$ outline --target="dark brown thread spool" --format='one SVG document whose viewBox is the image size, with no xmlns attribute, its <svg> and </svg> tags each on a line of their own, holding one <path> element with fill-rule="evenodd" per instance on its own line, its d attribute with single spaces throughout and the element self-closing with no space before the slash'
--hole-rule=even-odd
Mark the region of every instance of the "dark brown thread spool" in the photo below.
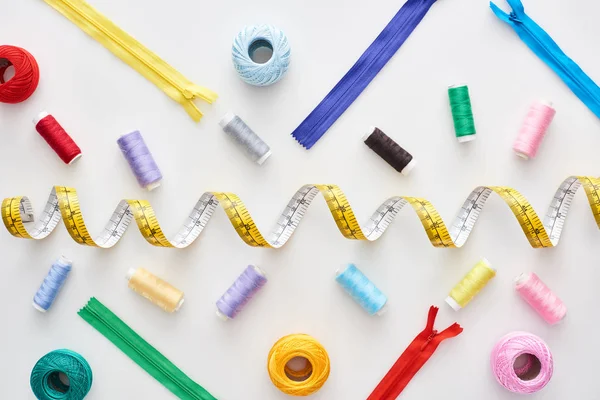
<svg viewBox="0 0 600 400">
<path fill-rule="evenodd" d="M 364 143 L 396 170 L 406 176 L 408 176 L 411 171 L 416 165 L 416 161 L 410 153 L 409 153 L 377 127 L 372 127 L 367 134 L 363 137 Z"/>
</svg>

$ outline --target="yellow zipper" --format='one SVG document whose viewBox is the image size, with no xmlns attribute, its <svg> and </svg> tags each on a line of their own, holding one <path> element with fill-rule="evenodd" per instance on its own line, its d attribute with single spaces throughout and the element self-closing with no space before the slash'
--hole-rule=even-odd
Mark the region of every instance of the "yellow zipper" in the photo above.
<svg viewBox="0 0 600 400">
<path fill-rule="evenodd" d="M 194 121 L 200 121 L 202 113 L 193 101 L 196 97 L 209 103 L 213 103 L 217 99 L 217 94 L 210 90 L 193 83 L 159 57 L 117 26 L 83 0 L 43 0 L 66 17 L 109 50 L 161 89 L 170 97 L 181 104 Z"/>
</svg>

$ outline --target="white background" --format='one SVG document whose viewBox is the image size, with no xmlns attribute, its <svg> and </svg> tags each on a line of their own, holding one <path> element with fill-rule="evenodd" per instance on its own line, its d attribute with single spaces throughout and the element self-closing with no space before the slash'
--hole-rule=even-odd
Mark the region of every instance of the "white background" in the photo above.
<svg viewBox="0 0 600 400">
<path fill-rule="evenodd" d="M 175 102 L 42 1 L 2 1 L 1 43 L 23 46 L 36 56 L 41 70 L 40 85 L 31 99 L 19 105 L 0 105 L 0 197 L 28 195 L 39 213 L 53 184 L 77 187 L 89 231 L 99 233 L 120 198 L 150 199 L 166 232 L 174 234 L 199 196 L 206 190 L 232 191 L 242 197 L 263 232 L 268 231 L 295 190 L 305 183 L 336 183 L 344 189 L 360 221 L 390 195 L 411 195 L 430 199 L 448 224 L 470 191 L 479 184 L 517 187 L 543 215 L 557 186 L 570 174 L 598 175 L 599 120 L 570 91 L 481 0 L 444 0 L 435 5 L 406 43 L 360 97 L 310 152 L 303 149 L 289 135 L 351 66 L 401 6 L 403 1 L 202 1 L 92 0 L 93 5 L 194 82 L 212 89 L 221 96 L 215 105 L 199 104 L 206 116 L 195 124 Z M 545 338 L 555 357 L 555 374 L 549 385 L 531 399 L 595 399 L 600 393 L 595 361 L 600 354 L 598 331 L 599 234 L 582 191 L 577 195 L 559 248 L 533 250 L 504 202 L 492 196 L 471 239 L 462 250 L 433 249 L 413 211 L 405 209 L 381 240 L 371 243 L 347 241 L 338 232 L 321 197 L 316 199 L 293 239 L 281 250 L 254 249 L 242 243 L 220 209 L 196 244 L 185 250 L 153 249 L 132 226 L 114 250 L 85 248 L 72 241 L 62 225 L 45 241 L 18 240 L 0 229 L 2 328 L 0 332 L 0 379 L 3 399 L 30 399 L 29 372 L 41 355 L 62 347 L 82 353 L 93 369 L 94 383 L 88 399 L 168 399 L 174 397 L 75 313 L 94 295 L 219 400 L 288 399 L 270 383 L 266 368 L 267 352 L 279 337 L 301 331 L 312 335 L 325 345 L 331 359 L 331 377 L 313 399 L 364 400 L 425 323 L 429 305 L 441 306 L 436 326 L 442 329 L 457 320 L 465 329 L 462 335 L 443 344 L 401 395 L 407 399 L 516 399 L 494 381 L 489 365 L 490 349 L 501 336 L 513 330 L 526 330 Z M 600 79 L 598 3 L 584 0 L 526 0 L 527 11 L 592 78 Z M 282 81 L 268 88 L 249 87 L 238 78 L 231 64 L 231 39 L 245 24 L 272 23 L 286 32 L 292 47 L 292 66 Z M 558 113 L 536 160 L 526 162 L 515 157 L 510 146 L 531 102 L 541 97 L 553 100 Z M 550 327 L 514 293 L 513 278 L 522 271 L 534 271 L 567 303 L 568 315 L 562 326 Z M 119 135 L 135 129 L 142 132 L 165 177 L 162 187 L 150 193 L 139 188 L 115 142 Z M 334 271 L 348 262 L 355 262 L 389 297 L 389 310 L 383 317 L 369 317 L 334 282 Z M 234 321 L 223 322 L 215 316 L 215 302 L 249 262 L 268 271 L 269 283 Z M 186 292 L 186 303 L 177 315 L 167 314 L 128 289 L 124 276 L 129 267 L 145 267 Z M 216 125 L 220 117 L 230 109 L 241 117 L 272 146 L 273 155 L 261 168 L 249 161 Z M 465 310 L 455 313 L 443 301 L 450 289 L 484 255 L 500 270 L 496 278 Z M 44 108 L 56 117 L 83 149 L 84 157 L 74 166 L 65 166 L 35 131 L 31 119 Z M 377 125 L 413 154 L 419 163 L 409 178 L 401 176 L 359 140 L 369 125 Z M 448 84 L 469 83 L 479 138 L 471 144 L 458 144 L 454 136 L 446 91 Z M 74 271 L 49 313 L 40 314 L 31 307 L 31 299 L 52 263 L 61 253 L 74 260 Z"/>
</svg>

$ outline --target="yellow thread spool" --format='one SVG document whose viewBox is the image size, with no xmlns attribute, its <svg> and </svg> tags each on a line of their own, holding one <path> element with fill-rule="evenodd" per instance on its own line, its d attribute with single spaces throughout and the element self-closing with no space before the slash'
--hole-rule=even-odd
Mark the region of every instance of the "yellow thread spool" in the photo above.
<svg viewBox="0 0 600 400">
<path fill-rule="evenodd" d="M 492 267 L 488 260 L 483 257 L 464 277 L 451 291 L 449 296 L 446 298 L 446 302 L 456 311 L 457 311 L 466 306 L 487 284 L 496 274 L 496 269 Z"/>
<path fill-rule="evenodd" d="M 271 380 L 276 387 L 284 393 L 295 396 L 307 396 L 319 390 L 327 380 L 330 372 L 330 362 L 329 357 L 325 349 L 317 340 L 310 336 L 305 334 L 292 334 L 281 338 L 275 343 L 269 353 L 267 364 L 268 372 Z M 291 368 L 288 363 L 295 358 L 306 359 L 306 365 L 299 370 Z"/>
<path fill-rule="evenodd" d="M 129 282 L 128 287 L 147 299 L 167 312 L 177 312 L 184 302 L 184 293 L 167 282 L 161 279 L 142 268 L 128 270 L 126 277 Z"/>
</svg>

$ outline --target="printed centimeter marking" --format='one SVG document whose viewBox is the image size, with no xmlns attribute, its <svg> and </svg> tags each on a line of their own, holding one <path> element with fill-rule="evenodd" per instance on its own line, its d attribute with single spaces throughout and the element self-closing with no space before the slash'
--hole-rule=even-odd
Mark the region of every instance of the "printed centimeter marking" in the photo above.
<svg viewBox="0 0 600 400">
<path fill-rule="evenodd" d="M 557 246 L 566 217 L 574 196 L 579 187 L 583 186 L 596 223 L 600 229 L 600 178 L 571 176 L 564 181 L 555 194 L 543 221 L 538 216 L 527 200 L 516 190 L 508 187 L 484 186 L 474 189 L 464 203 L 449 229 L 431 203 L 425 199 L 402 196 L 394 196 L 385 201 L 373 214 L 364 228 L 360 226 L 343 192 L 336 185 L 305 185 L 296 192 L 285 208 L 267 239 L 261 234 L 246 207 L 237 195 L 231 193 L 207 192 L 203 194 L 189 215 L 184 225 L 171 241 L 163 233 L 150 202 L 140 200 L 121 200 L 101 234 L 95 239 L 91 237 L 84 222 L 76 192 L 73 188 L 58 186 L 53 188 L 41 217 L 30 230 L 25 225 L 33 222 L 33 211 L 29 199 L 23 196 L 4 199 L 2 206 L 2 220 L 10 233 L 18 238 L 42 239 L 49 235 L 62 219 L 71 237 L 79 244 L 104 248 L 110 248 L 118 242 L 134 218 L 144 238 L 153 246 L 184 248 L 196 240 L 207 224 L 217 206 L 221 206 L 241 239 L 250 246 L 259 247 L 279 248 L 287 242 L 297 227 L 316 195 L 321 193 L 341 234 L 348 239 L 375 241 L 380 237 L 405 205 L 410 204 L 418 216 L 432 245 L 436 247 L 461 247 L 469 237 L 489 196 L 494 192 L 506 202 L 515 216 L 532 247 L 536 248 Z"/>
</svg>

